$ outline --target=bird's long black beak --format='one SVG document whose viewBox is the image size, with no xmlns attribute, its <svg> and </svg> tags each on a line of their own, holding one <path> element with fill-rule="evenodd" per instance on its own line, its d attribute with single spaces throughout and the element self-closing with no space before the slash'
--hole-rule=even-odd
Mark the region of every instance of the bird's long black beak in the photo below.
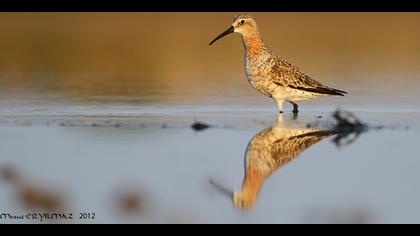
<svg viewBox="0 0 420 236">
<path fill-rule="evenodd" d="M 234 32 L 234 27 L 232 26 L 224 32 L 222 33 L 218 36 L 212 41 L 208 44 L 211 45 L 216 41 L 221 38 Z"/>
<path fill-rule="evenodd" d="M 231 199 L 233 199 L 233 195 L 234 195 L 233 191 L 232 191 L 225 187 L 219 184 L 212 180 L 209 181 L 212 186 L 216 189 L 223 195 L 230 198 Z"/>
</svg>

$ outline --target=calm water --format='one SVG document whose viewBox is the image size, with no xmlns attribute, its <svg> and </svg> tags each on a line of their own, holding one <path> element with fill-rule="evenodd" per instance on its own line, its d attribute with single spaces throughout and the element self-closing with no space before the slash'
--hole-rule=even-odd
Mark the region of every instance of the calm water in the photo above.
<svg viewBox="0 0 420 236">
<path fill-rule="evenodd" d="M 293 119 L 289 104 L 280 124 L 274 102 L 261 96 L 249 86 L 242 70 L 242 48 L 239 37 L 231 36 L 208 48 L 207 43 L 230 24 L 232 13 L 89 14 L 18 14 L 0 13 L 0 31 L 6 32 L 0 46 L 0 113 L 0 214 L 23 215 L 29 212 L 73 212 L 78 219 L 79 213 L 95 213 L 95 219 L 61 221 L 65 223 L 407 223 L 420 223 L 420 171 L 420 161 L 416 147 L 420 137 L 419 64 L 420 14 L 299 13 L 255 14 L 267 43 L 319 81 L 349 92 L 347 97 L 320 99 L 301 103 L 299 117 Z M 334 141 L 339 135 L 330 132 L 332 112 L 338 108 L 354 113 L 369 128 L 356 137 L 352 134 L 347 137 L 355 142 L 338 147 Z M 246 165 L 252 176 L 246 201 L 249 209 L 240 209 L 232 195 L 242 189 Z M 289 164 L 272 164 L 267 179 L 258 182 L 260 164 L 270 155 Z M 204 122 L 211 127 L 200 132 L 190 129 L 193 122 Z M 34 221 L 2 219 L 0 223 L 39 222 Z M 261 150 L 262 155 L 252 155 L 246 150 Z M 168 21 L 174 24 L 170 27 L 165 26 Z M 311 35 L 311 44 L 305 41 Z"/>
<path fill-rule="evenodd" d="M 420 164 L 415 146 L 420 135 L 419 112 L 357 112 L 358 117 L 373 126 L 382 125 L 383 129 L 364 132 L 351 144 L 338 149 L 332 141 L 334 137 L 326 137 L 306 149 L 287 165 L 280 167 L 265 181 L 255 204 L 250 210 L 244 211 L 235 207 L 230 196 L 214 187 L 209 181 L 213 181 L 230 191 L 240 190 L 244 176 L 244 154 L 252 137 L 275 122 L 276 116 L 271 112 L 224 112 L 197 112 L 144 115 L 121 117 L 60 117 L 67 122 L 63 125 L 58 121 L 49 127 L 45 124 L 52 121 L 49 117 L 37 118 L 37 122 L 1 126 L 1 167 L 12 167 L 31 185 L 61 194 L 67 212 L 94 212 L 97 219 L 80 222 L 121 222 L 186 223 L 190 222 L 225 223 L 288 223 L 369 222 L 386 223 L 419 222 L 420 207 L 417 203 L 420 193 L 418 168 Z M 22 205 L 19 193 L 24 186 L 3 182 L 0 191 L 0 209 L 16 214 L 35 211 Z M 307 122 L 328 120 L 328 112 L 303 112 L 297 120 L 292 120 L 290 115 L 284 115 L 284 122 L 289 124 L 291 130 L 305 130 Z M 135 192 L 141 203 L 138 211 L 132 212 L 120 206 L 118 194 Z M 215 126 L 201 132 L 192 131 L 189 126 L 195 120 L 203 121 Z M 319 114 L 326 118 L 316 118 Z"/>
</svg>

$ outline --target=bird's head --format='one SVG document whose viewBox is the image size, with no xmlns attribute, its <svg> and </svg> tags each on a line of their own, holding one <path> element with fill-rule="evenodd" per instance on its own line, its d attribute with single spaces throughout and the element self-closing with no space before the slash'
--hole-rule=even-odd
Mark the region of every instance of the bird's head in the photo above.
<svg viewBox="0 0 420 236">
<path fill-rule="evenodd" d="M 234 192 L 233 197 L 233 203 L 235 208 L 243 209 L 244 210 L 248 210 L 252 208 L 254 206 L 257 199 L 257 193 L 255 192 L 246 191 L 243 190 L 241 191 Z"/>
<path fill-rule="evenodd" d="M 256 32 L 258 32 L 257 25 L 254 19 L 249 15 L 238 15 L 233 18 L 233 22 L 231 26 L 225 31 L 218 36 L 212 41 L 211 41 L 209 45 L 211 45 L 219 39 L 234 32 L 243 35 L 243 36 L 249 34 Z"/>
</svg>

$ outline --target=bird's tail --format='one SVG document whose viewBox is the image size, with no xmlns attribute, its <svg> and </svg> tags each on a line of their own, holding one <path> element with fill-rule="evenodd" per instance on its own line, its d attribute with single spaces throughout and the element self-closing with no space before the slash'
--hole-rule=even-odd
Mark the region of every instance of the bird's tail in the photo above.
<svg viewBox="0 0 420 236">
<path fill-rule="evenodd" d="M 309 87 L 298 87 L 289 85 L 289 87 L 296 89 L 320 94 L 331 95 L 343 96 L 348 93 L 346 92 L 341 90 L 335 89 L 325 86 Z"/>
<path fill-rule="evenodd" d="M 340 90 L 324 86 L 322 87 L 313 88 L 312 92 L 316 92 L 317 93 L 330 95 L 343 96 L 346 94 L 347 94 L 347 92 Z"/>
<path fill-rule="evenodd" d="M 348 94 L 347 92 L 340 90 L 331 88 L 327 88 L 331 91 L 331 95 L 345 96 L 343 95 Z"/>
</svg>

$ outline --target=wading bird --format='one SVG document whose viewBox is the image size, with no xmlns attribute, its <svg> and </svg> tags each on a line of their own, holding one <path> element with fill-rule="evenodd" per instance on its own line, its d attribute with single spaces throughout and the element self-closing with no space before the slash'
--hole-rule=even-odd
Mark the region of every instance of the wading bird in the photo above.
<svg viewBox="0 0 420 236">
<path fill-rule="evenodd" d="M 208 44 L 211 45 L 220 38 L 235 32 L 241 35 L 245 50 L 245 70 L 247 78 L 252 86 L 264 95 L 272 98 L 276 101 L 280 113 L 283 113 L 283 103 L 286 101 L 292 104 L 294 113 L 298 113 L 298 106 L 296 102 L 324 96 L 329 96 L 334 95 L 343 96 L 347 93 L 341 90 L 330 88 L 316 81 L 302 72 L 300 69 L 276 55 L 272 50 L 265 46 L 262 40 L 255 20 L 250 15 L 241 15 L 234 17 L 232 26 Z"/>
</svg>

